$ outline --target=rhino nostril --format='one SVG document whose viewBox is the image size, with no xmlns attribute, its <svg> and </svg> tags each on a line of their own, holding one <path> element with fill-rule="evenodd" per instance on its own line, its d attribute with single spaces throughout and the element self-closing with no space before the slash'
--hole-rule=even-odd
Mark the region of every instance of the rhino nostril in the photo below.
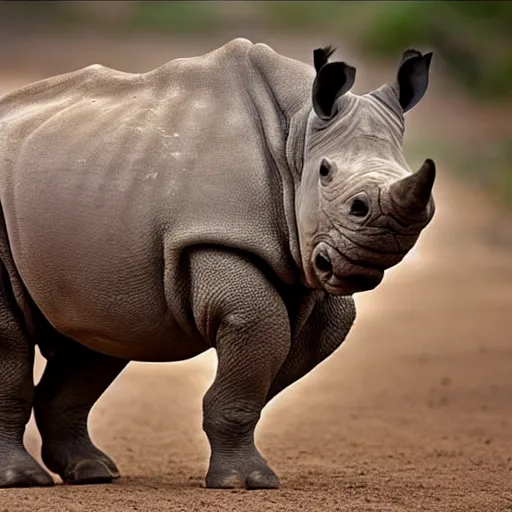
<svg viewBox="0 0 512 512">
<path fill-rule="evenodd" d="M 333 269 L 332 265 L 329 259 L 324 255 L 320 253 L 316 255 L 315 260 L 315 265 L 319 271 L 323 272 L 324 273 L 332 273 Z"/>
<path fill-rule="evenodd" d="M 363 200 L 359 199 L 354 199 L 354 200 L 351 205 L 350 211 L 350 215 L 361 218 L 366 216 L 367 215 L 369 211 L 369 207 L 368 206 Z"/>
</svg>

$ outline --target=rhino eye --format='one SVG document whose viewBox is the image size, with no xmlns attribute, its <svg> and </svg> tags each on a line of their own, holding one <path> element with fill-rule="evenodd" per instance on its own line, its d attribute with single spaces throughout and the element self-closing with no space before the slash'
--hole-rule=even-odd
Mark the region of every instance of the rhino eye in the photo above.
<svg viewBox="0 0 512 512">
<path fill-rule="evenodd" d="M 363 200 L 359 199 L 354 199 L 354 200 L 351 205 L 350 211 L 350 215 L 361 218 L 366 217 L 369 211 L 369 207 L 368 206 Z"/>
<path fill-rule="evenodd" d="M 325 185 L 331 181 L 332 177 L 332 167 L 333 167 L 331 163 L 328 159 L 324 158 L 321 163 L 320 167 L 319 172 L 321 179 L 322 184 Z"/>
</svg>

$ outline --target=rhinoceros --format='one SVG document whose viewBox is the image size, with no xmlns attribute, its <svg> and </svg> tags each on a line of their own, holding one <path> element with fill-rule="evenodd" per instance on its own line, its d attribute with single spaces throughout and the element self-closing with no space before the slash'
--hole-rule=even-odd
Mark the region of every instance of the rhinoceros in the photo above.
<svg viewBox="0 0 512 512">
<path fill-rule="evenodd" d="M 332 61 L 333 47 L 313 49 L 311 64 L 285 57 L 267 45 L 237 38 L 202 56 L 172 60 L 151 71 L 133 75 L 96 64 L 37 82 L 7 94 L 0 101 L 1 298 L 0 302 L 0 487 L 53 485 L 54 480 L 26 451 L 22 439 L 32 408 L 42 440 L 42 461 L 67 484 L 108 482 L 120 475 L 115 463 L 94 445 L 88 433 L 88 415 L 94 404 L 130 361 L 169 362 L 187 359 L 214 348 L 218 359 L 217 375 L 203 402 L 203 428 L 212 448 L 205 486 L 212 488 L 278 488 L 279 480 L 255 445 L 254 432 L 264 406 L 280 392 L 304 376 L 335 351 L 348 335 L 356 315 L 353 294 L 377 287 L 387 269 L 402 261 L 434 215 L 435 163 L 429 159 L 413 174 L 403 157 L 404 114 L 417 104 L 427 89 L 431 54 L 411 49 L 404 52 L 394 80 L 364 95 L 353 94 L 356 69 L 343 61 Z M 35 345 L 48 361 L 38 386 L 32 381 Z"/>
</svg>

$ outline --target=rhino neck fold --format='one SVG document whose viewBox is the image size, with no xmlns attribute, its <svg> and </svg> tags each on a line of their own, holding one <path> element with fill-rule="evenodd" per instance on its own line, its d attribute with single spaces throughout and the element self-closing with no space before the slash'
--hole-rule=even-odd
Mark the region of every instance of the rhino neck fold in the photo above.
<svg viewBox="0 0 512 512">
<path fill-rule="evenodd" d="M 291 255 L 299 271 L 301 276 L 303 276 L 303 272 L 302 258 L 300 248 L 296 209 L 296 193 L 300 184 L 300 180 L 302 172 L 305 143 L 305 137 L 309 108 L 306 108 L 291 117 L 288 133 L 286 135 L 285 146 L 284 150 L 286 163 L 286 170 L 281 173 L 283 180 L 283 196 L 285 216 L 288 229 L 288 236 Z"/>
<path fill-rule="evenodd" d="M 300 183 L 303 161 L 307 120 L 311 109 L 310 92 L 314 75 L 310 67 L 301 62 L 283 57 L 260 42 L 251 48 L 249 61 L 254 66 L 249 74 L 252 78 L 246 87 L 259 118 L 263 141 L 269 156 L 269 171 L 279 173 L 282 189 L 282 195 L 284 219 L 280 221 L 286 230 L 286 236 L 291 256 L 301 276 L 303 272 L 298 235 L 295 201 L 296 191 Z"/>
<path fill-rule="evenodd" d="M 302 109 L 295 113 L 291 118 L 286 140 L 286 159 L 289 168 L 294 177 L 295 185 L 298 186 L 302 175 L 305 152 L 305 144 L 308 119 L 312 109 L 310 105 L 304 105 Z"/>
</svg>

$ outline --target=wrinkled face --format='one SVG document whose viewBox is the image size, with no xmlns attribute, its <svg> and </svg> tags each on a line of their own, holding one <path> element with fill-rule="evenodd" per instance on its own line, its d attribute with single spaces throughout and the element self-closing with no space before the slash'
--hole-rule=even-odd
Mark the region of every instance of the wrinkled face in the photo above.
<svg viewBox="0 0 512 512">
<path fill-rule="evenodd" d="M 386 86 L 360 97 L 347 92 L 354 80 L 355 70 L 342 63 L 325 63 L 317 68 L 317 76 L 313 90 L 313 109 L 308 122 L 302 178 L 296 201 L 298 227 L 302 261 L 307 284 L 312 288 L 323 289 L 335 295 L 347 295 L 375 288 L 382 280 L 386 269 L 398 263 L 415 244 L 422 230 L 430 221 L 435 211 L 431 191 L 435 175 L 434 163 L 428 159 L 418 172 L 412 174 L 403 158 L 402 145 L 404 126 L 404 113 L 421 99 L 428 83 L 428 66 L 431 56 L 422 56 L 419 52 L 409 51 L 404 56 L 395 86 Z M 422 70 L 425 80 L 417 80 Z M 404 65 L 409 74 L 403 73 Z"/>
</svg>

